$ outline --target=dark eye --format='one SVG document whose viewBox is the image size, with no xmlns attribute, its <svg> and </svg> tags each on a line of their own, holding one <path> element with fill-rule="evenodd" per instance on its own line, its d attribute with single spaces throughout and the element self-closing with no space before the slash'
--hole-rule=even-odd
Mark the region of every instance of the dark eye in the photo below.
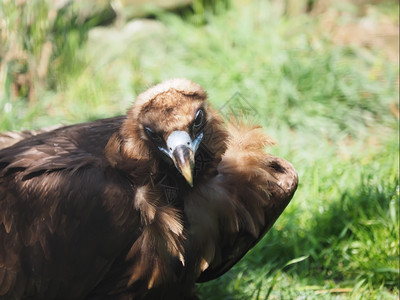
<svg viewBox="0 0 400 300">
<path fill-rule="evenodd" d="M 193 129 L 196 131 L 200 129 L 201 129 L 204 124 L 205 120 L 205 115 L 203 110 L 201 109 L 197 111 L 193 125 Z"/>
<path fill-rule="evenodd" d="M 162 142 L 162 138 L 151 129 L 148 127 L 144 127 L 146 134 L 154 143 L 160 143 Z"/>
</svg>

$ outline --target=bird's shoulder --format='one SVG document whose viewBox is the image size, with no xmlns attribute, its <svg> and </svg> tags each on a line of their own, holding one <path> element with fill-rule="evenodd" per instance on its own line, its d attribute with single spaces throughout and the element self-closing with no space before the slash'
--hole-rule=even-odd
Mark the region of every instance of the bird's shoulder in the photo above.
<svg viewBox="0 0 400 300">
<path fill-rule="evenodd" d="M 126 174 L 119 172 L 108 165 L 104 158 L 103 151 L 108 139 L 120 126 L 123 118 L 113 118 L 64 127 L 25 139 L 7 148 L 0 150 L 0 197 L 1 201 L 0 213 L 6 219 L 23 214 L 30 215 L 34 218 L 45 218 L 47 214 L 51 220 L 59 222 L 67 217 L 72 218 L 84 218 L 90 220 L 92 211 L 94 217 L 101 213 L 112 213 L 119 207 L 122 211 L 125 205 L 129 205 L 135 193 L 135 187 Z M 55 215 L 61 212 L 64 216 Z M 7 222 L 3 222 L 6 227 Z"/>
<path fill-rule="evenodd" d="M 6 148 L 0 150 L 0 176 L 4 176 L 12 174 L 17 171 L 27 177 L 54 170 L 77 170 L 83 167 L 93 165 L 101 165 L 104 161 L 104 148 L 111 135 L 118 131 L 125 117 L 115 117 L 96 121 L 72 125 L 58 128 L 54 130 L 42 132 L 42 133 L 31 135 L 24 134 L 28 137 Z"/>
</svg>

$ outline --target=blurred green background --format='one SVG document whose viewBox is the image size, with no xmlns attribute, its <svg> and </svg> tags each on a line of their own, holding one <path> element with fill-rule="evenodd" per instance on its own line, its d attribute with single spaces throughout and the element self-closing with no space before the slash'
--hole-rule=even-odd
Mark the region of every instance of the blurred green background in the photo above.
<svg viewBox="0 0 400 300">
<path fill-rule="evenodd" d="M 251 114 L 280 145 L 267 150 L 292 162 L 299 172 L 300 184 L 292 202 L 267 236 L 230 271 L 219 279 L 197 286 L 201 299 L 398 299 L 399 295 L 399 56 L 399 1 L 333 0 L 223 0 L 135 1 L 1 0 L 0 5 L 0 131 L 32 129 L 59 124 L 68 124 L 123 114 L 141 91 L 163 80 L 174 77 L 186 77 L 201 84 L 205 88 L 214 107 L 221 108 L 234 96 L 250 107 L 256 113 Z"/>
</svg>

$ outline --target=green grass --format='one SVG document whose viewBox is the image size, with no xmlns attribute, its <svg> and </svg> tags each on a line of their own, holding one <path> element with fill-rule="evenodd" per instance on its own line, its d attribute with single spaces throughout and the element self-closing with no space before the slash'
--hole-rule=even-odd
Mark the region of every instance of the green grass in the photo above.
<svg viewBox="0 0 400 300">
<path fill-rule="evenodd" d="M 119 44 L 106 39 L 85 41 L 88 27 L 81 28 L 71 21 L 63 23 L 61 18 L 56 25 L 58 29 L 45 31 L 59 49 L 53 53 L 49 74 L 44 83 L 37 82 L 36 96 L 29 103 L 24 92 L 14 98 L 4 91 L 0 100 L 0 131 L 21 130 L 63 123 L 67 124 L 124 113 L 137 95 L 147 87 L 171 77 L 187 77 L 201 84 L 208 92 L 210 100 L 215 107 L 221 107 L 235 94 L 252 107 L 251 114 L 280 145 L 268 150 L 291 161 L 299 172 L 300 184 L 293 200 L 267 236 L 230 271 L 219 279 L 197 286 L 200 296 L 205 299 L 397 299 L 399 295 L 399 165 L 398 120 L 392 113 L 394 107 L 398 107 L 398 62 L 388 62 L 381 50 L 334 45 L 318 19 L 305 15 L 289 18 L 280 17 L 267 1 L 233 2 L 227 11 L 202 18 L 204 24 L 169 13 L 155 12 L 155 16 L 164 25 L 153 33 L 137 34 Z M 43 30 L 36 26 L 37 38 L 31 35 L 39 50 Z M 10 85 L 11 79 L 0 88 L 6 91 Z M 392 11 L 386 7 L 379 14 Z M 36 52 L 28 49 L 34 58 Z"/>
</svg>

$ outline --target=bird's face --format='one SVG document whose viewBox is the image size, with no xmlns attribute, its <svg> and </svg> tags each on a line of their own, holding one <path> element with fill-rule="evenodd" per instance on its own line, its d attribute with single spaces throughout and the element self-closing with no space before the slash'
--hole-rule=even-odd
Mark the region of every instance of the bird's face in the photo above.
<svg viewBox="0 0 400 300">
<path fill-rule="evenodd" d="M 176 168 L 183 176 L 191 187 L 193 184 L 193 171 L 195 163 L 195 156 L 204 137 L 204 131 L 211 116 L 208 112 L 205 100 L 205 93 L 194 93 L 186 94 L 174 89 L 170 89 L 159 94 L 143 103 L 139 101 L 140 109 L 137 116 L 138 120 L 139 128 L 142 134 L 142 138 L 148 141 L 151 147 L 160 153 L 164 158 L 172 160 Z"/>
</svg>

